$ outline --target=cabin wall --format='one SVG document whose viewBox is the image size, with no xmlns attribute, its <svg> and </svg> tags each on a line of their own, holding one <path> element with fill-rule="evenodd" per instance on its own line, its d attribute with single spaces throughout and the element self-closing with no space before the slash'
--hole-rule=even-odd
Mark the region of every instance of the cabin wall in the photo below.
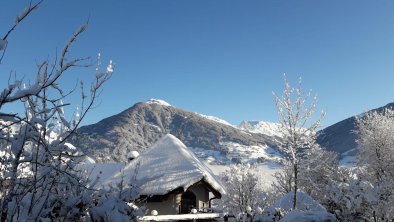
<svg viewBox="0 0 394 222">
<path fill-rule="evenodd" d="M 207 208 L 209 207 L 209 192 L 206 188 L 206 187 L 201 184 L 199 185 L 193 186 L 188 189 L 189 190 L 193 192 L 196 196 L 196 204 L 197 204 L 196 208 L 198 211 L 202 211 Z"/>
<path fill-rule="evenodd" d="M 140 207 L 145 206 L 145 209 L 147 209 L 147 215 L 150 215 L 151 210 L 155 210 L 158 211 L 158 215 L 166 215 L 179 214 L 180 210 L 181 200 L 182 194 L 170 194 L 167 199 L 160 202 L 148 202 L 141 205 L 140 206 Z M 198 206 L 195 206 L 198 211 L 205 211 L 209 206 L 209 192 L 206 187 L 202 184 L 198 184 L 200 185 L 195 185 L 189 188 L 188 190 L 194 193 L 196 197 L 196 205 Z"/>
<path fill-rule="evenodd" d="M 147 215 L 150 215 L 150 213 L 153 209 L 154 210 L 158 211 L 158 215 L 165 215 L 178 214 L 179 212 L 180 199 L 180 194 L 176 195 L 172 194 L 167 197 L 169 198 L 161 202 L 149 202 L 144 204 L 143 207 L 144 205 L 146 210 L 147 208 Z"/>
</svg>

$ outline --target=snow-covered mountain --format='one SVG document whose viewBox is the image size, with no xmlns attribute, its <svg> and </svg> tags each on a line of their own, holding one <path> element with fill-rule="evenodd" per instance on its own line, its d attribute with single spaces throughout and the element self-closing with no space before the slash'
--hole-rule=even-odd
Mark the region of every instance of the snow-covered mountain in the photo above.
<svg viewBox="0 0 394 222">
<path fill-rule="evenodd" d="M 101 162 L 112 161 L 127 162 L 127 154 L 133 150 L 142 151 L 167 133 L 173 134 L 194 151 L 197 156 L 210 163 L 216 163 L 223 164 L 242 161 L 257 162 L 281 162 L 283 155 L 276 147 L 276 141 L 281 139 L 281 129 L 278 123 L 259 121 L 243 121 L 239 126 L 235 126 L 220 118 L 183 110 L 173 106 L 168 102 L 157 99 L 151 99 L 145 102 L 138 103 L 120 113 L 102 120 L 95 124 L 81 127 L 78 131 L 78 136 L 73 137 L 71 143 L 80 148 L 86 153 Z M 355 142 L 355 117 L 350 117 L 318 132 L 318 143 L 329 150 L 339 153 L 341 160 L 347 163 L 354 161 L 354 156 L 357 151 L 357 146 Z M 394 102 L 385 106 L 371 111 L 380 111 L 386 108 L 394 108 Z"/>
<path fill-rule="evenodd" d="M 276 138 L 271 135 L 249 132 L 238 128 L 219 118 L 187 111 L 177 108 L 162 100 L 156 99 L 148 100 L 150 101 L 138 103 L 120 113 L 102 120 L 95 124 L 84 126 L 78 129 L 78 136 L 74 137 L 71 143 L 78 147 L 81 147 L 88 155 L 93 156 L 99 161 L 114 161 L 127 162 L 127 153 L 136 150 L 141 152 L 164 135 L 170 133 L 177 137 L 187 146 L 194 149 L 198 152 L 197 156 L 204 158 L 212 162 L 223 163 L 234 161 L 250 161 L 254 162 L 275 161 L 280 161 L 281 154 L 275 147 Z"/>
<path fill-rule="evenodd" d="M 281 126 L 279 123 L 275 123 L 262 121 L 242 121 L 238 127 L 243 130 L 253 133 L 258 133 L 266 135 L 271 136 L 281 137 Z"/>
</svg>

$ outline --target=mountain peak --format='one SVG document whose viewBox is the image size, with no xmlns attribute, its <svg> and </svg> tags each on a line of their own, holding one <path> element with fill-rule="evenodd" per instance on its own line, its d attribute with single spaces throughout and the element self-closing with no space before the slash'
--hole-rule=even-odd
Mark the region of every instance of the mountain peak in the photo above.
<svg viewBox="0 0 394 222">
<path fill-rule="evenodd" d="M 164 101 L 165 100 L 150 98 L 152 99 L 150 99 L 147 101 L 145 102 L 148 104 L 155 104 L 165 106 L 171 106 L 168 102 Z"/>
</svg>

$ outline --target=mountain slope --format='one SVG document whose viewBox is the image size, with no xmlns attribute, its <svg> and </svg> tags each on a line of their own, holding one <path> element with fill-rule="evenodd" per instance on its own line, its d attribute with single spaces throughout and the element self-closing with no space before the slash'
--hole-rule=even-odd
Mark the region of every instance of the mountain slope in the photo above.
<svg viewBox="0 0 394 222">
<path fill-rule="evenodd" d="M 132 150 L 142 151 L 163 136 L 169 133 L 173 134 L 189 147 L 201 148 L 211 150 L 217 150 L 223 153 L 227 153 L 231 147 L 227 144 L 239 144 L 245 146 L 255 146 L 265 148 L 274 146 L 274 139 L 268 135 L 250 133 L 208 117 L 176 108 L 161 100 L 152 100 L 142 103 L 138 103 L 123 112 L 107 118 L 95 124 L 84 126 L 78 129 L 79 136 L 74 137 L 72 143 L 81 148 L 87 153 L 97 158 L 102 161 L 127 161 L 127 154 Z"/>
<path fill-rule="evenodd" d="M 337 152 L 341 154 L 345 153 L 347 154 L 353 150 L 356 151 L 357 146 L 356 141 L 356 135 L 354 131 L 356 130 L 356 118 L 357 117 L 353 116 L 330 126 L 320 131 L 318 136 L 317 141 L 321 146 L 323 146 L 329 150 Z M 366 112 L 366 113 L 378 111 L 376 112 L 382 112 L 385 108 L 389 108 L 394 109 L 394 103 L 390 103 L 384 106 Z M 363 116 L 365 113 L 360 115 Z M 354 155 L 354 153 L 349 153 Z"/>
<path fill-rule="evenodd" d="M 282 137 L 281 129 L 281 125 L 279 123 L 275 123 L 262 121 L 242 121 L 238 127 L 239 128 L 246 131 L 254 133 L 258 133 L 270 136 Z"/>
</svg>

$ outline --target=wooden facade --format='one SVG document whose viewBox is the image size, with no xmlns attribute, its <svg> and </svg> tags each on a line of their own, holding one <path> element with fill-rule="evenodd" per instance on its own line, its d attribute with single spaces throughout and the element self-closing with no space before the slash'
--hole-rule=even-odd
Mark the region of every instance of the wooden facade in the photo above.
<svg viewBox="0 0 394 222">
<path fill-rule="evenodd" d="M 210 206 L 210 193 L 212 193 L 215 198 L 221 198 L 221 194 L 217 191 L 212 188 L 208 183 L 202 180 L 185 189 L 179 188 L 174 190 L 165 195 L 143 196 L 141 197 L 138 206 L 145 208 L 149 213 L 153 210 L 157 211 L 159 215 L 187 214 L 191 212 L 192 209 L 196 209 L 198 213 L 199 212 L 207 212 Z"/>
</svg>

